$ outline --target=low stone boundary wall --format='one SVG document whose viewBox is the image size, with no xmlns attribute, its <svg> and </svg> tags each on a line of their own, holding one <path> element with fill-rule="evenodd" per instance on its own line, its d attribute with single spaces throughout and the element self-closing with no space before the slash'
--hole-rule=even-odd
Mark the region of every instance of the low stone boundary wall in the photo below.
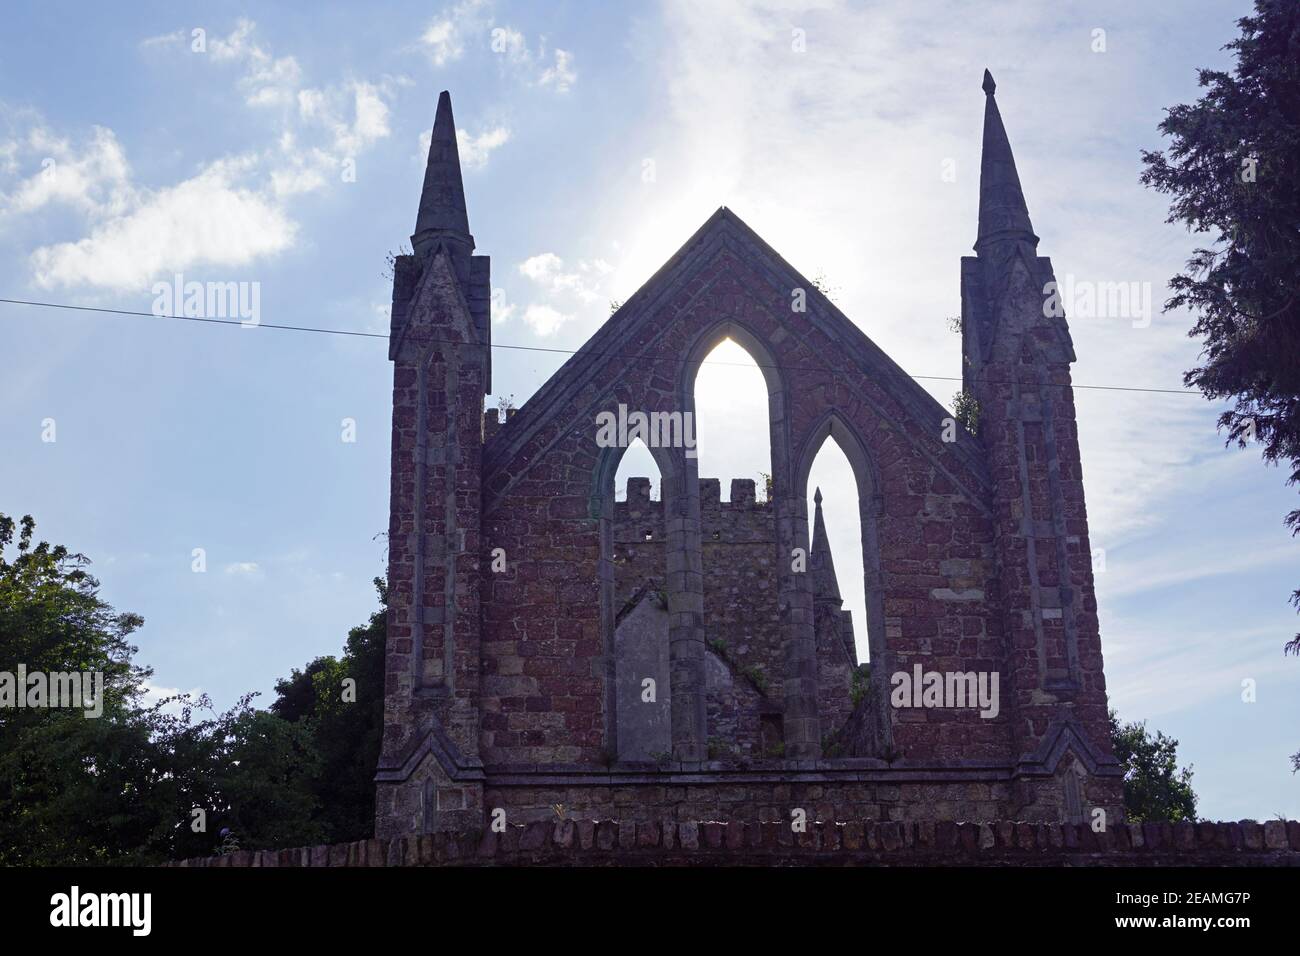
<svg viewBox="0 0 1300 956">
<path fill-rule="evenodd" d="M 1300 866 L 1300 821 L 1119 824 L 1097 834 L 1087 825 L 1016 822 L 982 823 L 946 822 L 808 822 L 805 832 L 794 832 L 789 823 L 701 822 L 639 823 L 566 819 L 509 826 L 502 832 L 480 831 L 444 833 L 281 850 L 239 851 L 224 856 L 190 859 L 164 864 L 173 867 L 287 867 L 539 865 L 544 866 L 1009 866 Z"/>
</svg>

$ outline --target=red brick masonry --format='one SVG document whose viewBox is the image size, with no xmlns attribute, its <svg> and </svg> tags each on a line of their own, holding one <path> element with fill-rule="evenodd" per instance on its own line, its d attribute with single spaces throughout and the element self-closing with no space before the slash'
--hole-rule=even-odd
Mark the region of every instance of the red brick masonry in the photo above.
<svg viewBox="0 0 1300 956">
<path fill-rule="evenodd" d="M 701 822 L 640 823 L 568 819 L 509 826 L 501 833 L 475 831 L 431 834 L 293 849 L 237 852 L 226 856 L 190 859 L 167 864 L 174 867 L 485 866 L 498 865 L 595 866 L 744 866 L 748 865 L 893 866 L 1300 866 L 1300 821 L 1121 824 L 1095 834 L 1088 825 L 1014 822 L 985 823 L 943 822 L 810 822 L 804 833 L 794 833 L 789 824 Z"/>
</svg>

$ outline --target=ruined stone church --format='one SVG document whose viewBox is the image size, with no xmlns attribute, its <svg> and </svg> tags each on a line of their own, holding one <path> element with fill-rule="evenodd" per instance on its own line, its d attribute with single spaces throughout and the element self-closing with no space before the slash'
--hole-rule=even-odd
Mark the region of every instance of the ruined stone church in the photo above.
<svg viewBox="0 0 1300 956">
<path fill-rule="evenodd" d="M 798 808 L 815 820 L 1082 821 L 1099 809 L 1120 820 L 1123 784 L 1111 745 L 1070 367 L 1076 356 L 1065 317 L 1045 305 L 1054 267 L 1041 255 L 987 71 L 975 255 L 960 259 L 963 387 L 979 412 L 969 431 L 731 210 L 722 207 L 506 422 L 484 406 L 493 389 L 489 257 L 474 254 L 449 95 L 439 99 L 410 254 L 395 260 L 389 356 L 394 365 L 385 723 L 377 781 L 377 837 L 485 827 L 496 814 L 518 824 L 568 814 L 623 820 L 786 820 Z M 695 376 L 709 351 L 728 337 L 751 353 L 767 382 L 771 457 L 769 494 L 759 502 L 752 481 L 732 480 L 729 502 L 684 447 L 651 448 L 662 477 L 662 500 L 650 500 L 647 479 L 630 479 L 625 500 L 616 500 L 615 477 L 624 448 L 597 443 L 597 417 L 622 405 L 647 413 L 693 413 Z M 808 515 L 808 472 L 828 438 L 845 452 L 857 480 L 867 620 L 844 611 L 818 497 Z M 978 707 L 974 687 L 992 675 L 997 706 Z M 858 661 L 854 633 L 865 630 L 870 662 Z"/>
</svg>

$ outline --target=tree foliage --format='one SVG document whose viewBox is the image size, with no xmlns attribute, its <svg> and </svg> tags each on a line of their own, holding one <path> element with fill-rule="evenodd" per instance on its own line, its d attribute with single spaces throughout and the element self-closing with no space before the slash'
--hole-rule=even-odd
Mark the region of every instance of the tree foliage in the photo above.
<svg viewBox="0 0 1300 956">
<path fill-rule="evenodd" d="M 1143 152 L 1142 182 L 1171 197 L 1168 222 L 1181 222 L 1209 241 L 1194 251 L 1183 272 L 1171 279 L 1166 310 L 1188 306 L 1196 318 L 1189 335 L 1202 340 L 1201 365 L 1185 374 L 1185 383 L 1198 387 L 1209 400 L 1231 399 L 1234 406 L 1219 417 L 1219 427 L 1242 448 L 1259 441 L 1266 462 L 1290 464 L 1289 484 L 1300 481 L 1300 5 L 1293 0 L 1256 0 L 1254 14 L 1239 20 L 1240 36 L 1224 46 L 1237 57 L 1233 71 L 1198 70 L 1199 84 L 1205 91 L 1198 102 L 1171 107 L 1158 130 L 1171 141 L 1166 151 Z M 1284 519 L 1294 534 L 1300 532 L 1300 508 Z M 1285 646 L 1300 655 L 1300 634 Z M 1291 599 L 1300 609 L 1300 588 Z"/>
<path fill-rule="evenodd" d="M 1131 822 L 1145 821 L 1195 822 L 1197 798 L 1191 787 L 1192 767 L 1178 769 L 1176 749 L 1179 742 L 1157 731 L 1153 737 L 1146 729 L 1145 724 L 1136 722 L 1121 724 L 1116 711 L 1110 710 L 1109 716 L 1113 749 L 1124 771 L 1124 793 L 1126 818 Z"/>
<path fill-rule="evenodd" d="M 321 657 L 276 683 L 277 700 L 270 707 L 274 714 L 303 728 L 311 736 L 322 763 L 313 783 L 313 792 L 320 806 L 320 818 L 330 843 L 368 838 L 373 831 L 375 790 L 373 779 L 378 760 L 383 728 L 384 662 L 386 635 L 387 586 L 378 577 L 374 582 L 381 605 L 366 624 L 350 630 L 341 659 Z"/>
<path fill-rule="evenodd" d="M 147 682 L 152 671 L 132 663 L 137 649 L 127 638 L 144 623 L 138 615 L 118 613 L 100 597 L 86 557 L 34 539 L 35 522 L 0 516 L 0 671 L 16 674 L 21 663 L 29 673 L 98 672 L 104 674 L 103 715 L 89 718 L 81 708 L 0 708 L 0 865 L 140 864 L 215 853 L 234 839 L 243 850 L 358 839 L 370 835 L 373 818 L 373 777 L 382 729 L 384 609 L 350 632 L 342 658 L 322 657 L 277 685 L 277 700 L 269 711 L 253 708 L 251 693 L 226 712 L 217 714 L 207 696 L 180 695 L 149 702 Z M 341 688 L 346 677 L 357 681 L 346 702 Z M 381 604 L 387 593 L 378 581 Z"/>
</svg>

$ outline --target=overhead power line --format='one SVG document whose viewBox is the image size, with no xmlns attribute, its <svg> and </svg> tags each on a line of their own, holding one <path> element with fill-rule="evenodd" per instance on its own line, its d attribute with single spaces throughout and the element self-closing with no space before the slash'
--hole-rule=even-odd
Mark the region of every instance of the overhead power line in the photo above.
<svg viewBox="0 0 1300 956">
<path fill-rule="evenodd" d="M 74 305 L 70 304 L 8 298 L 0 298 L 0 304 L 18 305 L 84 312 L 255 328 L 389 340 L 389 333 L 258 322 L 249 325 L 239 319 L 188 316 Z M 1198 392 L 1192 390 L 1112 385 L 1092 385 L 1073 383 L 1073 389 L 1184 395 L 1196 396 Z M 518 345 L 492 342 L 491 349 L 573 355 L 580 350 L 551 347 Z M 771 368 L 783 371 L 818 371 L 836 374 L 838 370 L 823 365 L 799 366 L 760 363 L 755 360 L 754 364 L 761 368 Z M 592 357 L 616 357 L 639 361 L 665 361 L 659 357 L 611 352 L 599 352 Z M 960 376 L 912 375 L 917 380 L 961 382 Z M 699 364 L 706 365 L 749 368 L 747 363 L 711 361 L 707 360 Z M 471 344 L 452 340 L 426 340 L 453 345 Z M 1023 382 L 1024 385 L 1052 385 L 1056 383 Z M 685 360 L 670 359 L 679 363 Z"/>
</svg>

